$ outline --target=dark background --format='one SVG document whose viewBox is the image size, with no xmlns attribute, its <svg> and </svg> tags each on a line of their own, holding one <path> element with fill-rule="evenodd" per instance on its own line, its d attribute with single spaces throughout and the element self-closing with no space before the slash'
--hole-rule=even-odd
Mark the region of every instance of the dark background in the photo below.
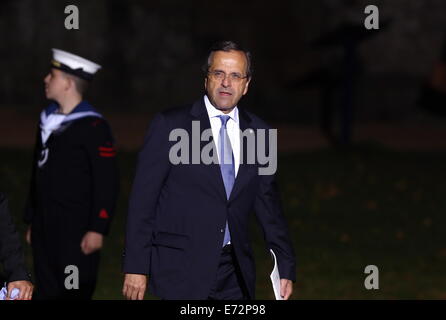
<svg viewBox="0 0 446 320">
<path fill-rule="evenodd" d="M 201 69 L 211 44 L 218 40 L 234 40 L 253 52 L 254 73 L 249 92 L 240 103 L 279 129 L 279 161 L 278 178 L 281 186 L 284 206 L 298 257 L 298 267 L 294 298 L 371 298 L 423 298 L 445 299 L 446 283 L 442 272 L 446 266 L 446 242 L 444 237 L 446 134 L 445 120 L 446 96 L 446 2 L 442 0 L 396 0 L 374 1 L 334 0 L 296 1 L 135 1 L 97 0 L 93 1 L 1 0 L 0 7 L 0 188 L 9 196 L 11 209 L 20 230 L 24 230 L 21 217 L 28 186 L 32 146 L 39 112 L 48 104 L 43 95 L 43 79 L 48 71 L 52 47 L 79 54 L 104 66 L 92 83 L 87 97 L 109 120 L 118 142 L 122 190 L 112 231 L 105 245 L 96 299 L 119 299 L 122 282 L 120 263 L 128 196 L 134 172 L 137 152 L 148 124 L 154 113 L 169 107 L 189 103 L 202 96 L 204 79 Z M 272 299 L 268 277 L 271 265 L 259 230 L 253 227 L 259 278 L 257 293 L 259 298 Z M 369 291 L 364 288 L 364 267 L 371 264 L 380 267 L 380 289 Z M 370 4 L 378 6 L 380 13 L 380 30 L 364 29 L 364 8 Z M 65 30 L 65 5 L 77 5 L 80 12 L 80 30 Z M 31 264 L 29 248 L 25 246 L 30 268 Z"/>
<path fill-rule="evenodd" d="M 58 48 L 73 52 L 97 62 L 103 66 L 93 84 L 90 97 L 99 108 L 125 111 L 144 110 L 156 111 L 196 99 L 202 91 L 203 82 L 200 68 L 212 43 L 221 39 L 231 39 L 239 42 L 253 53 L 255 73 L 250 92 L 244 103 L 268 118 L 297 123 L 317 122 L 321 96 L 318 87 L 322 80 L 300 86 L 298 81 L 323 70 L 329 70 L 337 75 L 332 82 L 341 82 L 344 51 L 341 41 L 331 45 L 315 45 L 317 40 L 346 24 L 356 24 L 365 33 L 366 39 L 357 45 L 360 74 L 356 80 L 356 118 L 361 120 L 398 121 L 416 116 L 415 101 L 421 84 L 430 74 L 434 65 L 440 58 L 446 30 L 445 22 L 446 2 L 439 0 L 418 1 L 414 0 L 369 1 L 337 0 L 295 1 L 182 1 L 178 0 L 156 1 L 97 1 L 3 0 L 0 5 L 0 58 L 3 64 L 0 79 L 1 105 L 8 105 L 39 108 L 45 105 L 42 89 L 42 79 L 47 72 L 52 48 Z M 364 9 L 367 4 L 377 5 L 380 10 L 380 30 L 365 31 L 363 24 L 365 18 Z M 80 30 L 66 30 L 64 8 L 70 4 L 77 5 L 80 11 Z"/>
</svg>

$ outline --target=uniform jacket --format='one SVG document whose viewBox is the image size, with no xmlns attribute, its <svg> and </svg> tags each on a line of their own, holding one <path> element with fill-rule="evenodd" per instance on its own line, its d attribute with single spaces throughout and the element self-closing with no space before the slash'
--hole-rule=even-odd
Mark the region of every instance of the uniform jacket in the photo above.
<svg viewBox="0 0 446 320">
<path fill-rule="evenodd" d="M 64 270 L 67 265 L 76 265 L 80 268 L 96 259 L 97 253 L 86 256 L 81 252 L 80 244 L 86 232 L 93 231 L 106 235 L 109 230 L 115 207 L 119 184 L 114 143 L 109 125 L 102 116 L 90 115 L 65 122 L 49 136 L 44 144 L 38 127 L 29 196 L 24 217 L 25 223 L 31 224 L 31 238 L 35 265 L 37 264 L 50 275 L 57 275 L 57 280 L 65 277 Z M 70 114 L 74 115 L 82 113 L 96 111 L 84 100 Z M 43 111 L 42 116 L 50 114 L 56 110 L 57 106 L 53 104 Z M 58 284 L 63 289 L 63 280 Z M 86 270 L 83 276 L 90 275 Z"/>
</svg>

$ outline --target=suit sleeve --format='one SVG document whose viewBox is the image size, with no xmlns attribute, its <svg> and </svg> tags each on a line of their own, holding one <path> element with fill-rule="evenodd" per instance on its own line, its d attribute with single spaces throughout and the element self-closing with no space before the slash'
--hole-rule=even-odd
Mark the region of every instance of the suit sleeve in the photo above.
<svg viewBox="0 0 446 320">
<path fill-rule="evenodd" d="M 296 280 L 296 259 L 287 224 L 284 216 L 277 184 L 274 173 L 271 175 L 260 175 L 260 182 L 254 206 L 255 212 L 263 231 L 265 239 L 269 248 L 273 250 L 277 258 L 278 269 L 281 278 L 288 279 L 294 281 Z"/>
<path fill-rule="evenodd" d="M 116 203 L 119 191 L 119 176 L 116 157 L 116 151 L 113 138 L 109 127 L 105 120 L 101 119 L 96 119 L 88 124 L 87 135 L 85 144 L 90 164 L 93 188 L 92 201 L 92 207 L 89 220 L 89 230 L 107 235 L 109 231 L 111 222 L 115 211 Z"/>
<path fill-rule="evenodd" d="M 21 280 L 26 280 L 30 281 L 30 276 L 26 269 L 24 257 L 20 241 L 19 235 L 14 225 L 8 209 L 7 201 L 4 196 L 0 193 L 0 259 L 9 282 Z"/>
<path fill-rule="evenodd" d="M 150 275 L 150 259 L 152 247 L 152 234 L 154 227 L 158 199 L 165 180 L 169 172 L 170 166 L 168 155 L 169 151 L 168 130 L 165 118 L 162 114 L 158 114 L 153 120 L 145 137 L 143 146 L 139 154 L 138 162 L 129 202 L 129 207 L 126 230 L 126 240 L 123 265 L 123 272 L 128 273 L 143 274 Z"/>
</svg>

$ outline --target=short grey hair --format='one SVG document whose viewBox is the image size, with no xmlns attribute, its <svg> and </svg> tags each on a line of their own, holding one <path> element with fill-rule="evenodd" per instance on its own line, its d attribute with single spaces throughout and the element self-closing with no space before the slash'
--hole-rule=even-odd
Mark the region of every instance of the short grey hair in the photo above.
<svg viewBox="0 0 446 320">
<path fill-rule="evenodd" d="M 220 41 L 213 44 L 210 49 L 209 52 L 206 63 L 204 64 L 202 69 L 206 73 L 208 72 L 211 65 L 213 53 L 217 51 L 222 51 L 226 52 L 235 51 L 240 51 L 244 53 L 247 61 L 246 76 L 250 79 L 253 73 L 251 52 L 245 50 L 238 44 L 232 41 Z"/>
</svg>

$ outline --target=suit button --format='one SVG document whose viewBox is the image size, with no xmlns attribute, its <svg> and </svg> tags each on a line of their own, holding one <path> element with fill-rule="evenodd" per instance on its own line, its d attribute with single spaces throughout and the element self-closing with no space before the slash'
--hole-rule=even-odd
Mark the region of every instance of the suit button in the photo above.
<svg viewBox="0 0 446 320">
<path fill-rule="evenodd" d="M 224 229 L 221 229 L 220 232 L 223 233 L 224 231 Z"/>
</svg>

